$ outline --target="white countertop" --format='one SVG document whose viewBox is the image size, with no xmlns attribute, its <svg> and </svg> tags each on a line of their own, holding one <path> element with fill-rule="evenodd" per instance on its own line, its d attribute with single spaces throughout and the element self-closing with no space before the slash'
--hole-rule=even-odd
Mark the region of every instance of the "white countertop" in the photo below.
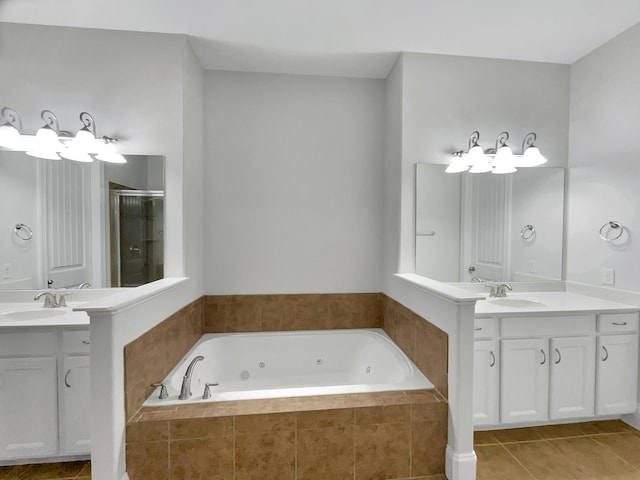
<svg viewBox="0 0 640 480">
<path fill-rule="evenodd" d="M 53 308 L 43 308 L 42 302 L 32 302 L 0 303 L 0 329 L 4 328 L 29 327 L 54 326 L 89 326 L 89 316 L 84 312 L 74 312 L 72 308 L 81 306 L 84 302 L 69 302 L 67 307 Z"/>
<path fill-rule="evenodd" d="M 475 317 L 518 316 L 536 314 L 546 314 L 595 313 L 595 312 L 614 313 L 634 312 L 640 310 L 637 306 L 621 303 L 592 296 L 588 296 L 564 291 L 546 291 L 544 292 L 529 292 L 507 293 L 507 302 L 501 302 L 505 299 L 487 297 L 476 302 L 475 311 Z M 506 305 L 511 301 L 515 301 L 513 305 Z"/>
</svg>

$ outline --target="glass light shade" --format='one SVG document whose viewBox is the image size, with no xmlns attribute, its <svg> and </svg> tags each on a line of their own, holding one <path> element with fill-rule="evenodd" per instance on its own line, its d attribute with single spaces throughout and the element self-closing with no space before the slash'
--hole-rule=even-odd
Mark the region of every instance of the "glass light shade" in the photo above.
<svg viewBox="0 0 640 480">
<path fill-rule="evenodd" d="M 83 151 L 72 148 L 64 148 L 60 153 L 60 157 L 70 160 L 78 162 L 88 163 L 93 162 L 93 158 L 87 153 Z"/>
<path fill-rule="evenodd" d="M 456 156 L 452 161 L 450 165 L 446 168 L 445 173 L 458 173 L 466 171 L 470 168 L 466 161 L 462 157 Z"/>
<path fill-rule="evenodd" d="M 17 129 L 8 123 L 0 126 L 0 146 L 7 147 L 11 148 L 18 140 L 20 135 Z"/>
<path fill-rule="evenodd" d="M 35 141 L 36 146 L 35 150 L 40 151 L 51 151 L 58 152 L 64 148 L 60 141 L 59 141 L 56 133 L 53 129 L 48 126 L 44 126 L 37 131 Z"/>
<path fill-rule="evenodd" d="M 33 157 L 51 160 L 59 160 L 61 159 L 59 155 L 55 151 L 47 150 L 33 150 L 35 151 L 30 151 L 24 152 L 28 155 Z"/>
<path fill-rule="evenodd" d="M 504 174 L 513 173 L 517 172 L 517 168 L 513 165 L 511 164 L 503 163 L 499 165 L 496 165 L 494 169 L 492 170 L 492 174 Z"/>
<path fill-rule="evenodd" d="M 494 163 L 499 163 L 503 161 L 508 161 L 513 159 L 513 154 L 511 148 L 506 145 L 502 145 L 504 146 L 499 147 L 497 151 L 495 156 Z"/>
<path fill-rule="evenodd" d="M 124 156 L 118 153 L 111 151 L 106 151 L 98 154 L 94 157 L 98 160 L 109 163 L 128 163 Z"/>
<path fill-rule="evenodd" d="M 532 167 L 541 165 L 547 162 L 547 159 L 542 155 L 537 147 L 532 146 L 526 149 L 522 157 L 519 161 L 517 166 L 528 167 Z"/>
<path fill-rule="evenodd" d="M 472 166 L 478 163 L 483 163 L 487 162 L 487 157 L 484 153 L 484 151 L 480 145 L 475 146 L 470 148 L 467 157 L 467 163 Z"/>
<path fill-rule="evenodd" d="M 94 147 L 95 140 L 95 136 L 86 128 L 81 128 L 76 134 L 73 142 L 74 144 L 74 148 L 88 150 Z"/>
<path fill-rule="evenodd" d="M 484 173 L 492 171 L 493 168 L 491 164 L 486 160 L 483 162 L 479 162 L 473 165 L 469 170 L 470 173 Z"/>
</svg>

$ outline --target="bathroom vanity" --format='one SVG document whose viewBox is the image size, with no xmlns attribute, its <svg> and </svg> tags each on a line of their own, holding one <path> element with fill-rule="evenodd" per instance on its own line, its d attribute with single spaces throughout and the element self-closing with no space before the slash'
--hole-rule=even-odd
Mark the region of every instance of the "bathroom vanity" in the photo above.
<svg viewBox="0 0 640 480">
<path fill-rule="evenodd" d="M 73 304 L 65 308 L 43 308 L 41 303 L 0 303 L 0 464 L 21 463 L 64 458 L 87 456 L 90 452 L 89 409 L 90 405 L 89 330 L 89 317 L 83 312 L 72 312 Z"/>
<path fill-rule="evenodd" d="M 474 401 L 474 426 L 497 427 L 508 424 L 547 423 L 574 418 L 586 418 L 636 412 L 637 402 L 639 309 L 633 306 L 563 291 L 510 294 L 505 298 L 488 298 L 477 302 L 475 320 Z"/>
</svg>

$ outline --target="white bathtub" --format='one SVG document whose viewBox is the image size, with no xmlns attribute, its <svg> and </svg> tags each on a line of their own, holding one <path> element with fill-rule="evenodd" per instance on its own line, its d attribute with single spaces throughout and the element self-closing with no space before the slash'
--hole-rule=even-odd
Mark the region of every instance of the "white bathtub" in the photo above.
<svg viewBox="0 0 640 480">
<path fill-rule="evenodd" d="M 145 401 L 144 406 L 153 406 L 222 401 L 404 390 L 429 389 L 434 386 L 392 341 L 382 329 L 352 329 L 345 330 L 296 331 L 251 333 L 207 334 L 200 339 L 164 381 L 170 396 L 159 400 L 160 387 Z M 204 359 L 196 363 L 192 371 L 191 388 L 192 396 L 185 400 L 178 400 L 184 375 L 190 362 L 200 354 Z M 206 383 L 218 383 L 218 386 L 210 387 L 211 397 L 205 401 L 203 395 Z"/>
</svg>

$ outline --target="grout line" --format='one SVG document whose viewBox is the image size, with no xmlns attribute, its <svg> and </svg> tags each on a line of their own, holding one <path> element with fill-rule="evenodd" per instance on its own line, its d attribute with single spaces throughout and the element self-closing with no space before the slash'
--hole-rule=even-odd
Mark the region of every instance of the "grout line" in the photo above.
<svg viewBox="0 0 640 480">
<path fill-rule="evenodd" d="M 501 447 L 527 472 L 533 479 L 538 480 L 539 480 L 523 463 L 519 461 L 520 460 L 514 456 L 505 446 L 501 444 Z"/>
<path fill-rule="evenodd" d="M 605 448 L 607 451 L 611 453 L 619 459 L 625 464 L 632 468 L 635 471 L 640 471 L 640 468 L 638 468 L 619 455 L 616 451 L 607 445 L 598 443 L 596 438 L 591 440 L 595 441 L 598 445 L 599 446 Z"/>
</svg>

